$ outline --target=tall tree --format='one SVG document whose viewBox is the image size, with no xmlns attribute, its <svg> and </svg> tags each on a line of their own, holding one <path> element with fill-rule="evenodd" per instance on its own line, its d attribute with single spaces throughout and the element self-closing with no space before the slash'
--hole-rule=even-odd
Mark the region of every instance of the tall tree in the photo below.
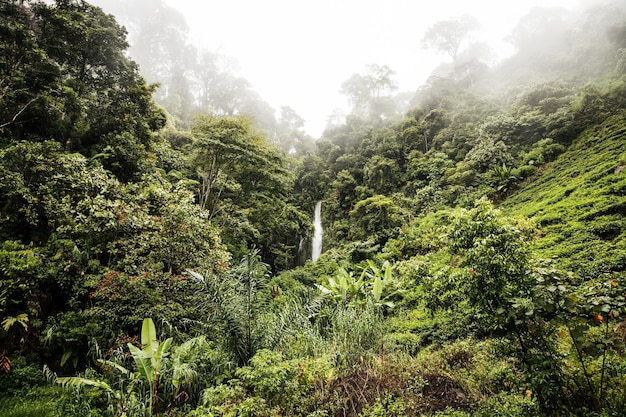
<svg viewBox="0 0 626 417">
<path fill-rule="evenodd" d="M 340 92 L 347 96 L 352 106 L 352 113 L 358 116 L 378 120 L 395 114 L 395 106 L 391 96 L 397 89 L 397 84 L 394 79 L 395 72 L 385 65 L 372 64 L 367 66 L 365 74 L 354 74 L 347 80 L 342 83 Z"/>
<path fill-rule="evenodd" d="M 467 38 L 469 34 L 477 28 L 478 24 L 474 18 L 466 16 L 456 18 L 437 22 L 425 32 L 422 42 L 425 47 L 434 49 L 448 55 L 455 63 L 462 44 Z"/>
<path fill-rule="evenodd" d="M 198 119 L 192 130 L 194 141 L 192 148 L 191 168 L 198 183 L 198 203 L 209 212 L 209 218 L 214 219 L 223 226 L 224 240 L 236 257 L 243 256 L 249 246 L 257 246 L 264 261 L 276 268 L 288 267 L 295 258 L 300 238 L 309 218 L 289 202 L 289 192 L 293 186 L 293 175 L 288 169 L 288 160 L 282 152 L 254 127 L 250 119 L 241 116 L 225 118 L 203 116 Z"/>
<path fill-rule="evenodd" d="M 0 47 L 3 51 L 2 82 L 0 125 L 2 136 L 16 140 L 26 139 L 38 141 L 50 139 L 58 141 L 68 150 L 91 156 L 97 155 L 104 165 L 123 180 L 129 180 L 140 172 L 153 143 L 153 132 L 165 124 L 164 114 L 152 101 L 153 88 L 147 85 L 138 72 L 137 66 L 126 57 L 126 31 L 116 23 L 115 19 L 98 8 L 82 1 L 59 0 L 53 5 L 37 1 L 29 2 L 29 7 L 3 2 L 0 27 L 5 35 L 0 40 Z"/>
</svg>

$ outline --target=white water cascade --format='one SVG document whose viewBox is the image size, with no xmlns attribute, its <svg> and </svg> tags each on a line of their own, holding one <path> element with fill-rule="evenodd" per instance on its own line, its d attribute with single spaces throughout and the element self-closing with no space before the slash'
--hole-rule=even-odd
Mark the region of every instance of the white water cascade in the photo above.
<svg viewBox="0 0 626 417">
<path fill-rule="evenodd" d="M 323 232 L 321 218 L 321 200 L 316 203 L 314 214 L 314 219 L 313 223 L 314 227 L 314 233 L 312 243 L 312 261 L 316 261 L 321 254 L 322 250 L 322 236 Z"/>
</svg>

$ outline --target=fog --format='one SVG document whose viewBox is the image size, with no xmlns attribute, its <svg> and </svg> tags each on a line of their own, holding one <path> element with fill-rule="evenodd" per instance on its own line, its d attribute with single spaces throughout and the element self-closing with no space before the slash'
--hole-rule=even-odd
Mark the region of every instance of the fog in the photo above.
<svg viewBox="0 0 626 417">
<path fill-rule="evenodd" d="M 442 0 L 428 3 L 411 0 L 356 0 L 301 2 L 282 0 L 257 1 L 253 0 L 214 1 L 182 0 L 97 0 L 93 2 L 108 12 L 118 15 L 119 20 L 129 28 L 131 42 L 139 42 L 138 28 L 142 23 L 129 17 L 131 8 L 142 8 L 146 15 L 157 12 L 167 14 L 167 21 L 177 27 L 175 34 L 197 50 L 197 56 L 202 51 L 208 52 L 213 64 L 219 60 L 219 72 L 231 74 L 241 82 L 237 85 L 254 93 L 257 101 L 267 103 L 261 112 L 279 114 L 281 107 L 288 106 L 305 121 L 304 128 L 310 136 L 319 137 L 327 124 L 329 116 L 349 112 L 349 106 L 345 96 L 340 93 L 342 83 L 356 73 L 363 73 L 368 64 L 386 65 L 393 71 L 399 92 L 414 92 L 441 65 L 451 61 L 450 56 L 423 45 L 424 33 L 438 21 L 472 15 L 478 24 L 475 30 L 463 40 L 459 52 L 480 51 L 482 61 L 491 66 L 515 52 L 515 48 L 505 40 L 521 19 L 534 8 L 558 8 L 563 14 L 577 7 L 593 5 L 600 1 L 538 0 L 507 2 L 492 0 Z M 174 33 L 164 28 L 156 28 L 151 36 L 164 36 L 170 41 Z M 142 65 L 137 49 L 131 49 L 134 58 Z M 148 77 L 149 81 L 165 81 Z M 232 83 L 224 89 L 233 90 Z M 172 9 L 164 8 L 163 1 Z"/>
</svg>

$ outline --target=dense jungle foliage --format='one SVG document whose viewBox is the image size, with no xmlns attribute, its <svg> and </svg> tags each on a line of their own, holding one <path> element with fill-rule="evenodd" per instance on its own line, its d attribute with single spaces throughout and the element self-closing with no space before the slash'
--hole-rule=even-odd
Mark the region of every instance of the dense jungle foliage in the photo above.
<svg viewBox="0 0 626 417">
<path fill-rule="evenodd" d="M 598 4 L 579 13 L 535 9 L 510 34 L 517 53 L 493 67 L 465 50 L 449 50 L 450 58 L 415 94 L 397 93 L 391 68 L 373 64 L 341 85 L 354 110 L 340 123 L 332 123 L 315 143 L 304 134 L 300 117 L 285 107 L 278 122 L 244 82 L 207 63 L 213 58 L 203 53 L 194 68 L 206 88 L 191 89 L 192 80 L 158 73 L 144 55 L 146 74 L 166 87 L 149 84 L 128 54 L 127 36 L 140 44 L 142 31 L 129 34 L 113 16 L 84 1 L 60 0 L 53 2 L 2 0 L 0 6 L 0 414 L 4 416 L 456 416 L 624 416 L 626 400 L 626 7 L 617 3 Z M 309 261 L 313 206 L 322 200 L 323 254 L 316 262 Z M 434 26 L 425 38 L 436 48 L 439 33 Z"/>
</svg>

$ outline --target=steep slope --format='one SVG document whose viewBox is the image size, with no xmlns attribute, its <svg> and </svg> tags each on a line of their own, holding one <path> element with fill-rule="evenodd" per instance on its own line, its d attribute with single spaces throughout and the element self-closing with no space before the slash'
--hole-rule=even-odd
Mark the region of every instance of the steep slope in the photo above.
<svg viewBox="0 0 626 417">
<path fill-rule="evenodd" d="M 626 271 L 626 112 L 621 112 L 608 118 L 602 123 L 583 132 L 557 160 L 545 167 L 535 179 L 505 201 L 501 207 L 509 214 L 534 217 L 541 229 L 542 237 L 535 243 L 539 255 L 560 259 L 562 265 L 584 275 L 596 276 L 604 272 Z"/>
</svg>

